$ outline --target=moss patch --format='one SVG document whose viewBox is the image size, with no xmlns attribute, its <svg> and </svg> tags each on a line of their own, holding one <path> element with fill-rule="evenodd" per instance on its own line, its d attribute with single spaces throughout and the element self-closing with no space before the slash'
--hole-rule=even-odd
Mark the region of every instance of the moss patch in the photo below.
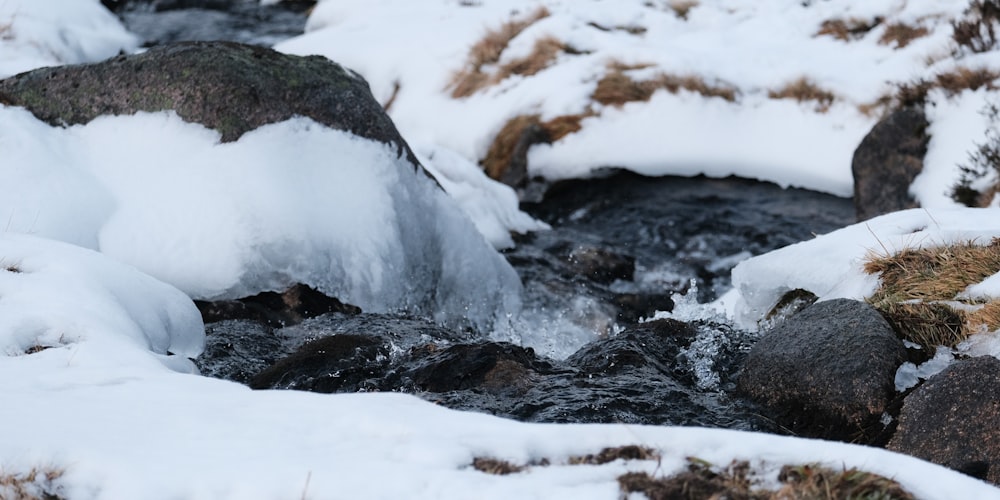
<svg viewBox="0 0 1000 500">
<path fill-rule="evenodd" d="M 938 345 L 953 346 L 971 335 L 984 329 L 993 330 L 1000 328 L 1000 305 L 992 301 L 984 304 L 956 297 L 965 289 L 1000 271 L 1000 239 L 995 238 L 985 245 L 969 242 L 919 249 L 908 249 L 892 254 L 869 254 L 863 267 L 866 273 L 880 275 L 880 287 L 867 300 L 892 323 L 901 337 L 919 344 L 930 352 Z"/>
</svg>

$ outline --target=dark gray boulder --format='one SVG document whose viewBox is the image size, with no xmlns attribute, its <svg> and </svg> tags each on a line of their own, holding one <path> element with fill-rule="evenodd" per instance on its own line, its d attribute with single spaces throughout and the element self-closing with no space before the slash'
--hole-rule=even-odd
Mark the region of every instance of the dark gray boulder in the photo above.
<svg viewBox="0 0 1000 500">
<path fill-rule="evenodd" d="M 888 445 L 889 449 L 930 461 L 1000 485 L 1000 372 L 1000 360 L 990 356 L 983 356 L 957 362 L 928 380 L 904 400 L 897 431 Z"/>
<path fill-rule="evenodd" d="M 763 407 L 765 415 L 799 435 L 856 442 L 872 442 L 884 431 L 880 421 L 894 397 L 894 374 L 905 359 L 905 348 L 885 319 L 871 306 L 863 302 L 839 299 L 814 304 L 770 330 L 755 344 L 747 358 L 738 380 L 738 389 Z"/>
<path fill-rule="evenodd" d="M 857 217 L 860 221 L 890 212 L 917 207 L 917 202 L 909 195 L 909 188 L 916 176 L 922 171 L 924 158 L 929 140 L 926 130 L 929 124 L 922 108 L 914 106 L 906 106 L 895 111 L 875 125 L 854 152 L 852 167 L 854 179 L 854 201 Z"/>
<path fill-rule="evenodd" d="M 100 63 L 41 68 L 0 81 L 0 103 L 25 107 L 41 120 L 55 126 L 87 123 L 100 115 L 127 115 L 142 111 L 174 110 L 186 121 L 202 124 L 220 132 L 224 142 L 234 141 L 247 132 L 263 125 L 283 121 L 296 116 L 305 116 L 332 128 L 347 131 L 362 137 L 393 145 L 416 166 L 417 160 L 389 117 L 373 97 L 365 79 L 320 55 L 303 57 L 283 54 L 271 49 L 228 42 L 183 42 L 155 47 L 142 54 L 118 56 Z"/>
</svg>

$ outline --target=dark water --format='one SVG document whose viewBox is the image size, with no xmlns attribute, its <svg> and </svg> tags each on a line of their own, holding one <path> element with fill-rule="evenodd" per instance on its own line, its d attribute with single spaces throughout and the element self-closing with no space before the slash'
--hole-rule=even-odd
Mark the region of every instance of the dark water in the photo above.
<svg viewBox="0 0 1000 500">
<path fill-rule="evenodd" d="M 267 46 L 271 45 L 303 33 L 307 17 L 305 10 L 300 5 L 284 3 L 272 6 L 261 6 L 257 0 L 202 0 L 198 1 L 168 0 L 129 2 L 118 10 L 118 14 L 128 29 L 142 37 L 146 46 L 183 41 L 213 41 L 220 40 Z"/>
</svg>

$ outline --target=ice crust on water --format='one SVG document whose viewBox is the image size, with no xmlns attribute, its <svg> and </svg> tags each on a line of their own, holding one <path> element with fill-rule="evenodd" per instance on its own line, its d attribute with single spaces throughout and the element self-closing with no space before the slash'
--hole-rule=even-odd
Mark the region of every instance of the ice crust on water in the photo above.
<svg viewBox="0 0 1000 500">
<path fill-rule="evenodd" d="M 432 315 L 440 322 L 469 324 L 486 329 L 519 309 L 521 283 L 512 268 L 481 236 L 459 207 L 434 182 L 385 145 L 298 118 L 259 128 L 233 143 L 220 144 L 218 133 L 196 124 L 186 123 L 171 112 L 101 117 L 88 124 L 65 129 L 49 127 L 21 108 L 0 107 L 0 147 L 5 153 L 0 168 L 0 217 L 9 232 L 29 233 L 91 248 L 134 266 L 198 299 L 233 299 L 302 282 L 370 312 L 403 311 Z"/>
</svg>

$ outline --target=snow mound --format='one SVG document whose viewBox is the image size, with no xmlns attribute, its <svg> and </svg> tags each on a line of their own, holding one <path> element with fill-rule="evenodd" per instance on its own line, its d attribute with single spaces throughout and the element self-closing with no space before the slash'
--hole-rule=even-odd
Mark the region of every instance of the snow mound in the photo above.
<svg viewBox="0 0 1000 500">
<path fill-rule="evenodd" d="M 732 270 L 732 283 L 738 294 L 735 307 L 736 319 L 742 327 L 754 329 L 786 292 L 797 289 L 809 291 L 822 300 L 845 298 L 860 300 L 872 294 L 878 286 L 878 277 L 863 272 L 864 257 L 869 253 L 884 254 L 896 253 L 906 248 L 922 248 L 969 241 L 989 242 L 992 238 L 1000 236 L 1000 209 L 945 208 L 941 209 L 914 209 L 891 213 L 843 228 L 810 240 L 791 245 L 741 262 Z M 985 294 L 989 291 L 980 286 L 975 293 Z M 1000 297 L 1000 286 L 991 292 Z"/>
<path fill-rule="evenodd" d="M 387 146 L 301 118 L 259 128 L 233 143 L 220 144 L 218 133 L 197 124 L 185 123 L 173 113 L 141 113 L 133 116 L 101 117 L 84 126 L 50 128 L 21 108 L 4 107 L 0 109 L 0 145 L 5 157 L 0 166 L 0 216 L 8 231 L 30 233 L 91 248 L 136 267 L 198 299 L 229 299 L 278 290 L 300 281 L 370 312 L 403 311 L 433 315 L 440 321 L 487 327 L 519 309 L 520 282 L 513 269 L 483 238 L 455 204 L 437 185 Z"/>
<path fill-rule="evenodd" d="M 201 315 L 189 298 L 177 289 L 156 280 L 131 267 L 114 261 L 99 253 L 72 245 L 27 235 L 0 232 L 0 355 L 17 356 L 44 349 L 83 343 L 100 344 L 104 350 L 114 350 L 109 346 L 122 346 L 129 356 L 137 349 L 159 354 L 164 361 L 168 353 L 190 358 L 198 357 L 204 346 L 204 333 Z"/>
<path fill-rule="evenodd" d="M 118 54 L 122 51 L 131 52 L 139 47 L 139 38 L 126 30 L 117 17 L 100 4 L 99 0 L 61 1 L 57 6 L 48 1 L 28 0 L 2 0 L 0 4 L 0 79 L 39 67 L 98 61 Z"/>
</svg>

